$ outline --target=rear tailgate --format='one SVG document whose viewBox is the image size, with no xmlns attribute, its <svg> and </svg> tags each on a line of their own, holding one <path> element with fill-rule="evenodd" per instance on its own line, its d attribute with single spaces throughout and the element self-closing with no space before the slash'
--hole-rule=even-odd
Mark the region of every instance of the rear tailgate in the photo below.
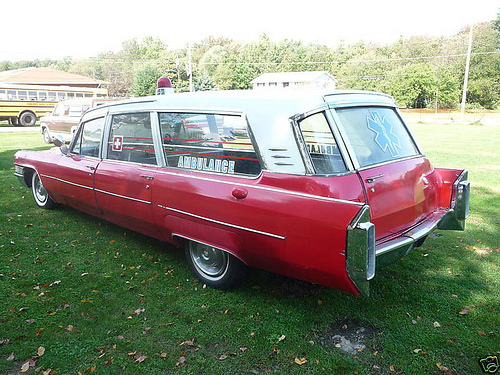
<svg viewBox="0 0 500 375">
<path fill-rule="evenodd" d="M 371 222 L 375 223 L 377 241 L 390 237 L 413 227 L 433 212 L 437 207 L 436 193 L 438 189 L 434 182 L 434 171 L 428 160 L 423 157 L 417 157 L 359 171 L 359 175 L 365 188 L 367 199 L 371 209 Z"/>
<path fill-rule="evenodd" d="M 350 151 L 353 162 L 364 187 L 371 214 L 371 221 L 375 224 L 377 241 L 383 241 L 392 236 L 410 229 L 434 211 L 437 207 L 436 192 L 439 188 L 436 183 L 436 176 L 433 168 L 427 159 L 421 154 L 410 133 L 394 107 L 374 106 L 360 106 L 335 109 L 344 139 Z"/>
</svg>

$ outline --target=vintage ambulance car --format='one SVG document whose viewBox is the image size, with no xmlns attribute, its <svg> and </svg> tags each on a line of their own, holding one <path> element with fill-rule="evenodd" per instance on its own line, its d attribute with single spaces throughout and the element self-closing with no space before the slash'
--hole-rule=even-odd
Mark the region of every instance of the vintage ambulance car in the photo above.
<svg viewBox="0 0 500 375">
<path fill-rule="evenodd" d="M 370 92 L 229 91 L 164 95 L 119 102 L 89 110 L 83 116 L 70 147 L 61 144 L 60 152 L 17 151 L 14 158 L 16 176 L 32 189 L 35 201 L 41 208 L 51 208 L 56 203 L 65 204 L 139 232 L 184 247 L 188 263 L 198 278 L 212 287 L 223 289 L 238 285 L 248 265 L 357 294 L 367 294 L 377 266 L 394 262 L 422 243 L 435 228 L 462 230 L 468 215 L 469 185 L 465 169 L 434 168 L 413 139 L 391 96 Z"/>
</svg>

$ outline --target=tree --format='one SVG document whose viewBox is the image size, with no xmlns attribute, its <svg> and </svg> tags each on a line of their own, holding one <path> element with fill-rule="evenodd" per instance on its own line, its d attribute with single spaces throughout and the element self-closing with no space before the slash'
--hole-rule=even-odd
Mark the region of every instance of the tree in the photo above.
<svg viewBox="0 0 500 375">
<path fill-rule="evenodd" d="M 156 65 L 152 63 L 148 63 L 138 68 L 135 74 L 130 92 L 132 96 L 140 97 L 145 96 L 154 95 L 155 93 L 157 81 L 162 75 L 161 71 Z"/>
</svg>

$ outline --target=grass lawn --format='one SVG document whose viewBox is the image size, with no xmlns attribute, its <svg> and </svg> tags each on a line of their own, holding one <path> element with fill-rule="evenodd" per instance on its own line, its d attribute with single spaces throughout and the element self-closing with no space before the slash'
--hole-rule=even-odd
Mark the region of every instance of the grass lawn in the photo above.
<svg viewBox="0 0 500 375">
<path fill-rule="evenodd" d="M 49 211 L 36 208 L 30 191 L 18 183 L 13 174 L 12 155 L 18 149 L 47 149 L 39 133 L 0 134 L 0 374 L 15 374 L 26 368 L 28 373 L 59 374 L 269 374 L 482 374 L 477 360 L 500 352 L 500 239 L 500 126 L 435 125 L 415 124 L 412 128 L 420 144 L 435 165 L 469 168 L 472 185 L 471 214 L 465 232 L 440 231 L 399 263 L 378 271 L 371 285 L 372 297 L 366 298 L 256 270 L 252 271 L 247 282 L 234 291 L 224 292 L 206 288 L 192 277 L 179 249 L 64 207 Z M 351 354 L 343 351 L 354 338 L 363 339 L 364 346 L 353 347 Z"/>
</svg>

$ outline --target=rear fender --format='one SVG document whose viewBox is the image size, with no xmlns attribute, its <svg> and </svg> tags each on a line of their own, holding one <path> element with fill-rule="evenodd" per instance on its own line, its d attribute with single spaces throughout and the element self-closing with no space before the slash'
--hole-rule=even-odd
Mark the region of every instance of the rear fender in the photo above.
<svg viewBox="0 0 500 375">
<path fill-rule="evenodd" d="M 242 239 L 236 234 L 226 230 L 188 220 L 172 215 L 167 215 L 165 218 L 165 227 L 171 231 L 171 237 L 173 242 L 177 245 L 182 245 L 185 240 L 190 240 L 214 247 L 227 252 L 231 254 L 246 264 L 248 264 L 242 251 Z"/>
</svg>

